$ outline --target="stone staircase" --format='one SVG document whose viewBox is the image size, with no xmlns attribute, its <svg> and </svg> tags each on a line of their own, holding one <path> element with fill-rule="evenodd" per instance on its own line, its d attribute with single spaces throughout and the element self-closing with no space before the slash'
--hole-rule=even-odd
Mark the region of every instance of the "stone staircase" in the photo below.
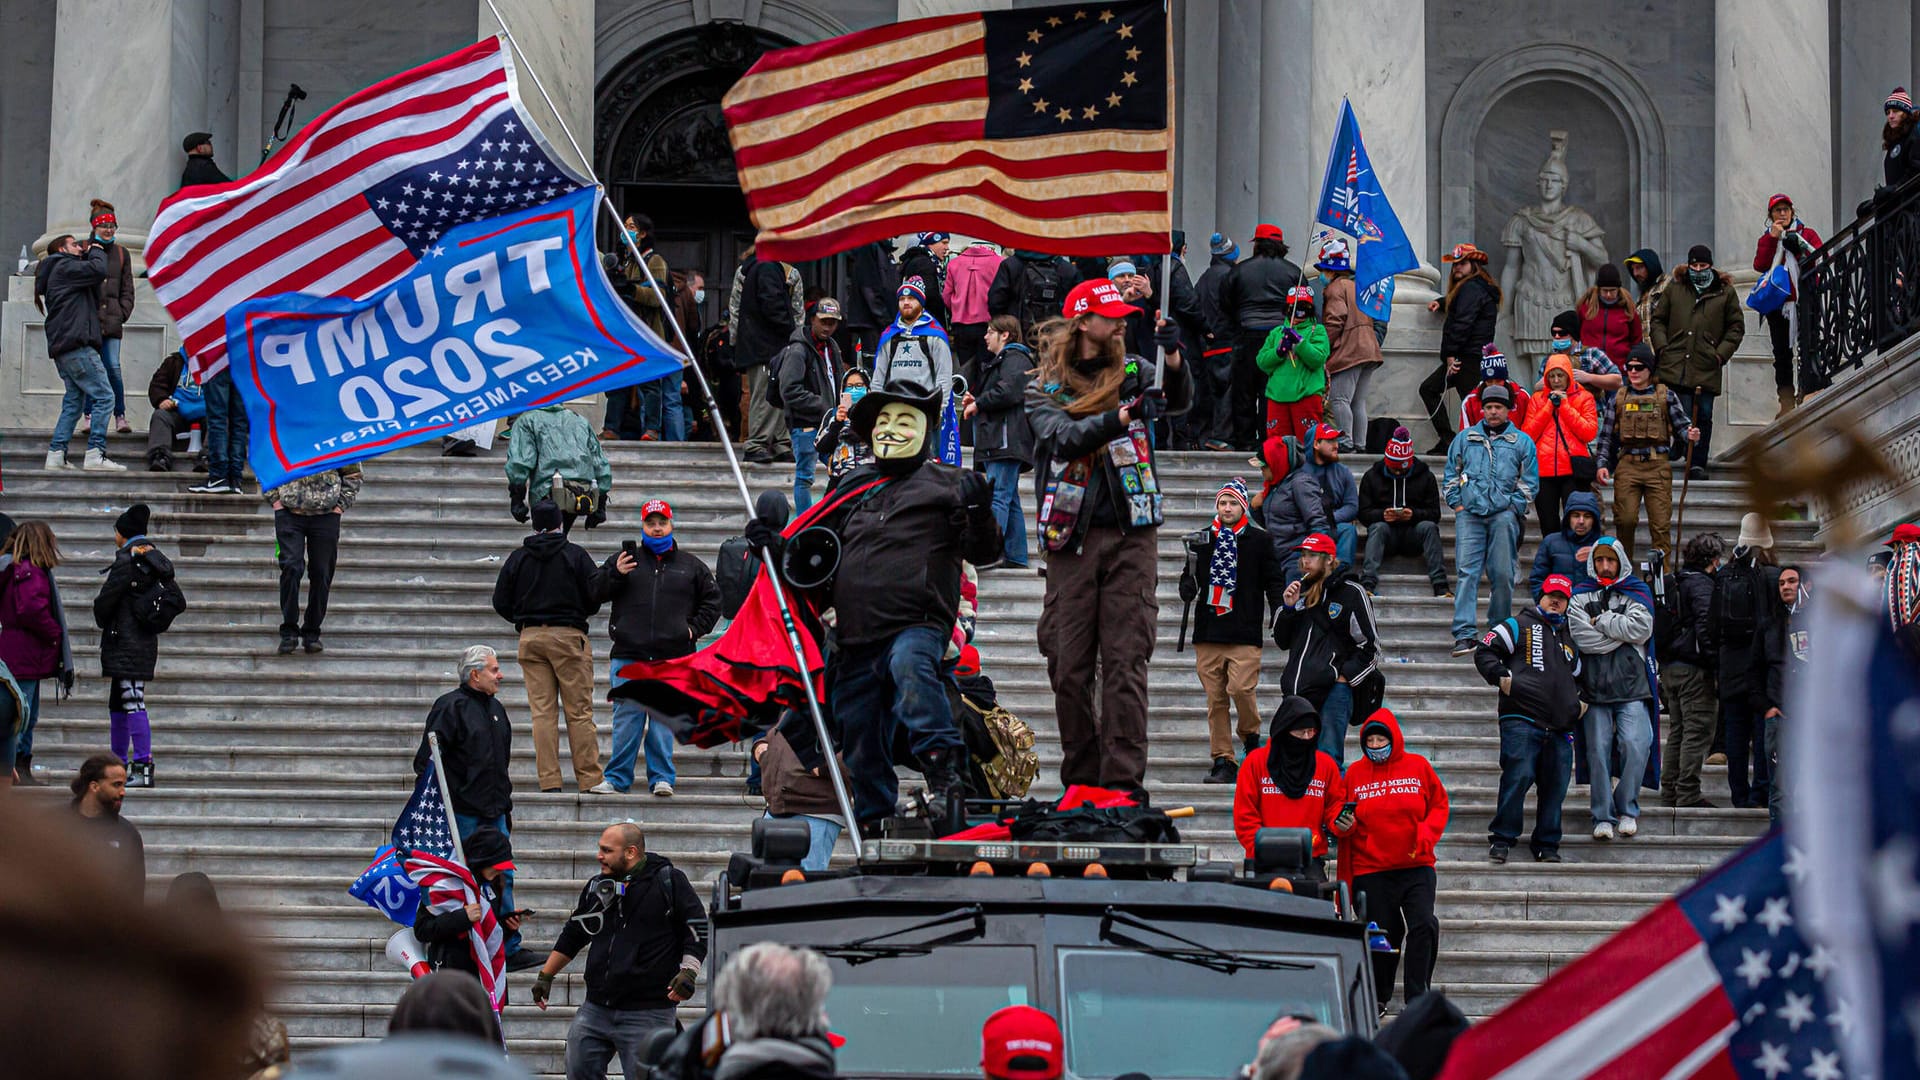
<svg viewBox="0 0 1920 1080">
<path fill-rule="evenodd" d="M 300 1048 L 378 1035 L 408 976 L 382 954 L 393 926 L 344 892 L 388 831 L 411 786 L 410 763 L 428 703 L 452 686 L 460 648 L 481 641 L 501 649 L 507 680 L 500 695 L 520 730 L 515 745 L 517 902 L 540 913 L 526 927 L 529 942 L 548 944 L 594 869 L 593 843 L 604 822 L 630 816 L 644 824 L 650 849 L 668 855 L 697 882 L 711 881 L 763 807 L 745 794 L 743 749 L 679 750 L 676 797 L 538 795 L 512 632 L 488 606 L 500 562 L 526 532 L 508 517 L 500 456 L 454 461 L 414 448 L 369 463 L 367 489 L 346 520 L 323 656 L 276 656 L 278 613 L 271 513 L 256 497 L 188 495 L 189 475 L 45 473 L 40 435 L 16 431 L 0 437 L 8 514 L 50 521 L 68 561 L 57 573 L 72 617 L 79 685 L 71 701 L 44 700 L 34 759 L 57 785 L 108 738 L 89 603 L 111 552 L 113 516 L 134 500 L 154 507 L 153 537 L 174 557 L 191 607 L 163 641 L 160 671 L 150 688 L 158 788 L 130 793 L 124 811 L 144 832 L 152 891 L 188 869 L 210 874 L 229 908 L 246 913 L 281 973 L 272 1000 Z M 1433 598 L 1414 560 L 1391 562 L 1377 601 L 1390 705 L 1402 719 L 1411 749 L 1431 757 L 1450 792 L 1453 816 L 1439 852 L 1441 955 L 1436 980 L 1471 1016 L 1484 1016 L 1699 875 L 1766 827 L 1763 811 L 1661 809 L 1649 792 L 1638 838 L 1605 845 L 1586 840 L 1585 787 L 1569 791 L 1564 865 L 1487 864 L 1485 835 L 1498 779 L 1494 697 L 1465 658 L 1450 658 L 1450 604 Z M 1148 779 L 1159 805 L 1198 808 L 1183 833 L 1225 860 L 1241 857 L 1230 824 L 1231 788 L 1200 783 L 1208 767 L 1203 701 L 1189 654 L 1177 654 L 1179 536 L 1207 520 L 1220 480 L 1250 472 L 1240 455 L 1167 454 L 1161 464 L 1169 521 L 1161 536 L 1160 645 L 1151 671 L 1153 760 Z M 679 542 L 710 562 L 721 540 L 738 532 L 745 511 L 715 446 L 614 446 L 616 488 L 608 526 L 574 535 L 599 560 L 637 532 L 636 507 L 656 495 L 674 504 Z M 1056 792 L 1059 751 L 1043 664 L 1034 642 L 1043 582 L 1031 573 L 982 575 L 978 646 L 1004 701 L 1040 735 L 1041 793 Z M 513 976 L 505 1023 L 514 1051 L 539 1071 L 558 1074 L 571 1007 L 582 992 L 576 967 L 556 983 L 555 1007 L 543 1013 L 524 1003 L 531 973 Z M 1685 519 L 1689 532 L 1712 528 L 1731 538 L 1743 510 L 1735 482 L 1694 482 Z M 1774 523 L 1783 556 L 1812 555 L 1812 523 Z M 790 467 L 748 467 L 752 490 L 790 489 Z M 1268 650 L 1268 687 L 1278 678 L 1285 655 Z M 1726 803 L 1723 770 L 1711 770 L 1712 798 Z M 139 461 L 136 444 L 115 439 L 119 460 Z M 604 703 L 596 710 L 605 757 L 610 725 Z M 604 614 L 593 630 L 597 654 L 605 655 Z"/>
</svg>

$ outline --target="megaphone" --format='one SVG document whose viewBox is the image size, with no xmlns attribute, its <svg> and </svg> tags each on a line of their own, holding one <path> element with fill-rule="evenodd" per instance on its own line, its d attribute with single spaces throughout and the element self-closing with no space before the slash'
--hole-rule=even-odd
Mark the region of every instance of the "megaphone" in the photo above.
<svg viewBox="0 0 1920 1080">
<path fill-rule="evenodd" d="M 424 946 L 419 941 L 410 927 L 403 927 L 390 937 L 385 950 L 387 957 L 409 971 L 414 979 L 422 978 L 433 970 L 430 962 L 426 959 Z"/>
<path fill-rule="evenodd" d="M 824 585 L 831 581 L 840 559 L 841 546 L 838 536 L 831 530 L 823 526 L 815 526 L 803 530 L 787 541 L 784 550 L 782 570 L 784 577 L 794 588 L 804 590 Z"/>
</svg>

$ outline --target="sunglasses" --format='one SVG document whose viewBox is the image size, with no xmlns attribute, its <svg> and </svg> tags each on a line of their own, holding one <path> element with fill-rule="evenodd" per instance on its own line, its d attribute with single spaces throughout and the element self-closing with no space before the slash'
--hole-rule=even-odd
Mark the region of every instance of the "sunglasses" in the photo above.
<svg viewBox="0 0 1920 1080">
<path fill-rule="evenodd" d="M 1626 364 L 1624 370 L 1631 371 L 1645 371 L 1650 370 L 1647 365 L 1641 364 Z"/>
</svg>

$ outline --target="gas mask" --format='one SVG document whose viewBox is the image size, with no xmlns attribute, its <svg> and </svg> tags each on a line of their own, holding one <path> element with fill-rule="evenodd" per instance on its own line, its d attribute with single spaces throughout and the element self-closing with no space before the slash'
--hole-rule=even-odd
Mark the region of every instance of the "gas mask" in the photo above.
<svg viewBox="0 0 1920 1080">
<path fill-rule="evenodd" d="M 876 458 L 889 461 L 905 461 L 919 457 L 926 443 L 926 417 L 919 409 L 902 403 L 889 403 L 880 409 L 873 425 L 870 442 Z"/>
</svg>

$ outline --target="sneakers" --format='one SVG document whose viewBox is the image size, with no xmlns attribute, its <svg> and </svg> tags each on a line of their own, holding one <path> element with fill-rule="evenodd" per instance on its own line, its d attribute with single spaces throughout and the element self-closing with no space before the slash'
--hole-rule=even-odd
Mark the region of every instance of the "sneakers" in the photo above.
<svg viewBox="0 0 1920 1080">
<path fill-rule="evenodd" d="M 72 468 L 67 459 L 65 450 L 49 450 L 45 459 L 44 468 L 50 470 L 64 470 Z"/>
<path fill-rule="evenodd" d="M 191 486 L 187 489 L 190 493 L 208 495 L 234 494 L 236 490 L 233 486 L 223 479 L 210 479 L 204 482 Z"/>
<path fill-rule="evenodd" d="M 1696 466 L 1691 466 L 1688 471 L 1688 478 L 1694 480 L 1699 480 L 1704 481 L 1708 479 L 1708 475 L 1707 471 L 1704 467 Z"/>
<path fill-rule="evenodd" d="M 1456 599 L 1455 594 L 1451 587 L 1444 585 L 1437 585 L 1433 587 L 1433 596 L 1436 598 L 1443 598 L 1450 601 Z"/>
<path fill-rule="evenodd" d="M 1503 866 L 1508 861 L 1509 847 L 1497 844 L 1490 845 L 1488 858 L 1490 863 Z"/>
<path fill-rule="evenodd" d="M 154 778 L 154 768 L 152 760 L 131 762 L 128 767 L 128 778 L 126 784 L 127 788 L 151 788 L 155 787 Z"/>
<path fill-rule="evenodd" d="M 304 651 L 308 654 L 319 654 L 324 652 L 324 645 L 320 636 L 316 635 L 304 640 L 303 645 Z"/>
<path fill-rule="evenodd" d="M 1536 852 L 1534 857 L 1537 863 L 1545 863 L 1558 864 L 1563 862 L 1563 858 L 1557 850 L 1548 850 L 1544 851 Z"/>
<path fill-rule="evenodd" d="M 299 644 L 298 638 L 293 635 L 282 635 L 277 650 L 278 655 L 290 655 L 295 651 Z"/>
<path fill-rule="evenodd" d="M 1630 816 L 1624 816 L 1619 820 L 1618 835 L 1623 838 L 1630 838 L 1636 835 L 1638 830 L 1637 818 Z"/>
<path fill-rule="evenodd" d="M 148 471 L 165 473 L 173 470 L 173 460 L 171 454 L 164 450 L 157 449 L 147 454 Z"/>
<path fill-rule="evenodd" d="M 1237 767 L 1233 759 L 1226 757 L 1219 757 L 1214 759 L 1210 770 L 1203 782 L 1210 784 L 1234 784 L 1237 780 Z"/>
<path fill-rule="evenodd" d="M 672 797 L 674 794 L 674 788 L 672 784 L 665 781 L 660 781 L 654 783 L 651 787 L 651 794 L 657 797 Z"/>
<path fill-rule="evenodd" d="M 132 431 L 128 418 L 123 415 L 115 418 L 115 429 L 119 433 L 124 434 L 128 434 Z"/>
<path fill-rule="evenodd" d="M 1257 732 L 1240 735 L 1245 752 L 1250 753 L 1264 745 L 1264 737 Z"/>
<path fill-rule="evenodd" d="M 90 449 L 86 453 L 82 466 L 84 471 L 126 472 L 126 466 L 113 461 L 107 457 L 104 450 Z"/>
<path fill-rule="evenodd" d="M 1458 638 L 1454 642 L 1451 654 L 1454 657 L 1469 655 L 1476 649 L 1476 644 L 1471 638 Z"/>
<path fill-rule="evenodd" d="M 588 789 L 587 794 L 604 795 L 619 795 L 627 793 L 616 788 L 608 782 L 604 780 L 602 782 Z"/>
<path fill-rule="evenodd" d="M 1615 835 L 1614 825 L 1608 821 L 1595 824 L 1592 833 L 1593 840 L 1604 842 L 1611 841 Z"/>
</svg>

